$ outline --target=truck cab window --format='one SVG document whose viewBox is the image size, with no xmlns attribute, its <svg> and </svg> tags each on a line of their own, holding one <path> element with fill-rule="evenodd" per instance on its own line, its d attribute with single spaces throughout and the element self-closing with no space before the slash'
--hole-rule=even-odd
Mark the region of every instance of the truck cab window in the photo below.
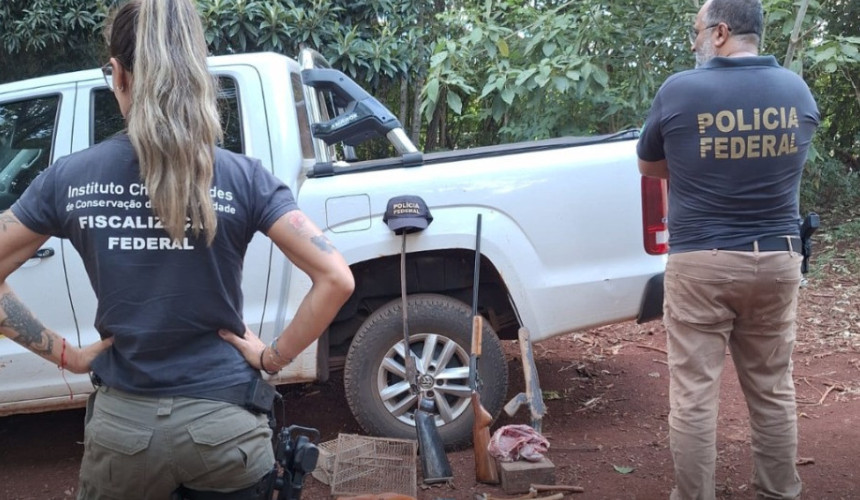
<svg viewBox="0 0 860 500">
<path fill-rule="evenodd" d="M 225 149 L 238 153 L 244 153 L 244 147 L 242 133 L 240 109 L 239 108 L 239 91 L 235 79 L 221 75 L 218 80 L 219 87 L 218 96 L 218 104 L 224 138 L 223 142 L 220 146 Z"/>
<path fill-rule="evenodd" d="M 218 105 L 224 137 L 223 143 L 218 145 L 226 149 L 239 153 L 244 153 L 244 145 L 242 135 L 241 118 L 239 109 L 238 88 L 234 79 L 222 75 L 219 80 Z M 107 88 L 101 88 L 93 91 L 92 97 L 93 109 L 93 121 L 91 125 L 91 144 L 96 144 L 126 128 L 116 100 L 112 94 Z"/>
<path fill-rule="evenodd" d="M 21 101 L 0 104 L 0 210 L 6 210 L 12 205 L 30 184 L 35 177 L 49 165 L 52 157 L 52 148 L 60 98 L 56 95 Z"/>
<path fill-rule="evenodd" d="M 99 89 L 94 91 L 92 95 L 93 111 L 93 120 L 91 124 L 91 145 L 98 143 L 108 138 L 121 131 L 125 128 L 125 124 L 115 97 L 112 92 L 106 89 Z"/>
</svg>

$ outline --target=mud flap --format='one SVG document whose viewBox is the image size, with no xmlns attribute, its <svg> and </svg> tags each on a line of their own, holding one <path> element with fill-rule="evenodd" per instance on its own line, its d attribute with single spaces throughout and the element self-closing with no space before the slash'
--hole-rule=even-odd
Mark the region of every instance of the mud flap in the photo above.
<svg viewBox="0 0 860 500">
<path fill-rule="evenodd" d="M 662 318 L 663 312 L 664 290 L 664 272 L 651 277 L 646 284 L 638 316 L 636 322 L 640 324 L 657 319 Z"/>
</svg>

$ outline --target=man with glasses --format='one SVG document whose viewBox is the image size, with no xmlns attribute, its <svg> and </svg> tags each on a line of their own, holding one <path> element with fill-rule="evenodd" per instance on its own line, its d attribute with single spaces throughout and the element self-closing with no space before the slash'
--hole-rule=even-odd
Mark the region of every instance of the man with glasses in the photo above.
<svg viewBox="0 0 860 500">
<path fill-rule="evenodd" d="M 757 498 L 781 499 L 798 498 L 802 486 L 796 470 L 797 421 L 791 357 L 795 336 L 795 320 L 802 256 L 799 235 L 799 184 L 810 143 L 820 115 L 807 85 L 798 75 L 779 66 L 774 56 L 758 56 L 763 20 L 761 0 L 709 0 L 700 8 L 690 35 L 697 67 L 669 77 L 655 96 L 638 144 L 639 168 L 643 175 L 669 179 L 669 254 L 665 277 L 664 323 L 667 329 L 670 379 L 670 447 L 674 463 L 676 484 L 671 499 L 715 499 L 716 431 L 720 381 L 728 346 L 749 408 L 754 468 L 753 485 Z"/>
</svg>

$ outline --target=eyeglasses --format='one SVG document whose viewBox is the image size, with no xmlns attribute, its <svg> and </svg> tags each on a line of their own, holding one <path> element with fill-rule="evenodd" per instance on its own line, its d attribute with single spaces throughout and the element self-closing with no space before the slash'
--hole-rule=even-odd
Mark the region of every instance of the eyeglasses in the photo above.
<svg viewBox="0 0 860 500">
<path fill-rule="evenodd" d="M 689 39 L 692 45 L 695 45 L 697 39 L 700 33 L 707 30 L 712 29 L 719 26 L 720 22 L 713 24 L 706 27 L 701 30 L 696 29 L 694 26 L 691 26 L 688 33 Z M 727 30 L 730 32 L 733 31 L 731 27 L 727 26 Z"/>
<path fill-rule="evenodd" d="M 114 91 L 114 87 L 112 75 L 113 75 L 113 69 L 112 64 L 108 63 L 101 67 L 104 78 L 109 90 Z"/>
</svg>

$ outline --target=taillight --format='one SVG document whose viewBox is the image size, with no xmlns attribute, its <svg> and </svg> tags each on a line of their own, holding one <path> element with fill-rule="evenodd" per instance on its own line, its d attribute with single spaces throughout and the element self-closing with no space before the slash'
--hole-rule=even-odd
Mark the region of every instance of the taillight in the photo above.
<svg viewBox="0 0 860 500">
<path fill-rule="evenodd" d="M 667 217 L 668 213 L 667 196 L 667 184 L 665 180 L 657 178 L 643 176 L 641 181 L 642 201 L 644 248 L 647 253 L 653 255 L 664 254 L 668 252 L 668 236 Z"/>
</svg>

